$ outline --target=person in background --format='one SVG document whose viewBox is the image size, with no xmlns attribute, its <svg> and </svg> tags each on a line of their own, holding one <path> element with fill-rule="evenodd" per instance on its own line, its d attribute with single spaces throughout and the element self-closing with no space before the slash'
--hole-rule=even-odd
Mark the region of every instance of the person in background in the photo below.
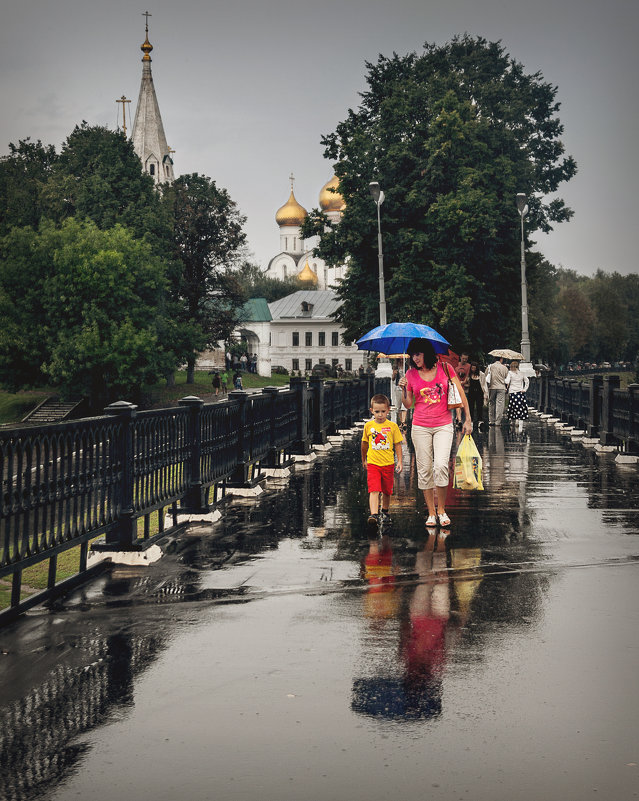
<svg viewBox="0 0 639 801">
<path fill-rule="evenodd" d="M 243 390 L 242 374 L 238 369 L 233 377 L 233 381 L 234 389 L 239 390 Z"/>
<path fill-rule="evenodd" d="M 228 370 L 224 370 L 220 375 L 221 387 L 223 395 L 228 393 L 228 383 L 229 377 Z"/>
<path fill-rule="evenodd" d="M 466 394 L 468 395 L 470 364 L 467 352 L 461 352 L 460 360 L 455 370 L 457 375 Z M 459 408 L 455 410 L 456 418 L 456 426 L 459 430 L 462 426 L 463 414 L 463 408 Z"/>
<path fill-rule="evenodd" d="M 403 404 L 408 409 L 413 408 L 412 439 L 415 449 L 419 488 L 423 491 L 428 513 L 426 527 L 449 526 L 451 521 L 445 510 L 449 479 L 449 462 L 454 432 L 451 412 L 448 408 L 448 390 L 449 380 L 455 382 L 460 393 L 465 414 L 463 434 L 472 434 L 473 426 L 466 396 L 460 381 L 452 369 L 449 376 L 439 361 L 431 343 L 422 337 L 410 341 L 407 351 L 410 358 L 410 368 L 399 382 L 403 392 Z"/>
<path fill-rule="evenodd" d="M 220 373 L 214 370 L 212 380 L 212 385 L 215 391 L 215 396 L 218 397 L 220 392 L 221 386 L 221 380 Z"/>
<path fill-rule="evenodd" d="M 502 420 L 504 410 L 506 390 L 506 385 L 505 380 L 509 373 L 508 369 L 504 363 L 503 357 L 499 357 L 493 364 L 489 366 L 486 376 L 486 380 L 489 390 L 489 426 L 500 425 Z"/>
<path fill-rule="evenodd" d="M 482 426 L 484 411 L 484 404 L 488 402 L 488 389 L 486 383 L 486 377 L 484 372 L 480 371 L 478 363 L 474 361 L 470 363 L 467 394 L 471 418 L 478 427 Z"/>
<path fill-rule="evenodd" d="M 505 382 L 508 389 L 508 406 L 507 415 L 513 429 L 517 423 L 517 429 L 520 434 L 523 430 L 523 421 L 528 419 L 528 408 L 525 394 L 529 385 L 529 378 L 519 371 L 519 361 L 513 360 L 510 364 L 510 370 L 506 378 Z"/>
</svg>

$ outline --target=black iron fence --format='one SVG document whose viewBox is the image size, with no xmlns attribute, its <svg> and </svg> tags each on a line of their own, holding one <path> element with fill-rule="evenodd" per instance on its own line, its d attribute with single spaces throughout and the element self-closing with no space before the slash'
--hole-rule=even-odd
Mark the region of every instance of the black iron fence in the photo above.
<svg viewBox="0 0 639 801">
<path fill-rule="evenodd" d="M 598 438 L 602 445 L 616 445 L 632 453 L 639 453 L 639 384 L 630 384 L 627 389 L 621 389 L 619 375 L 593 376 L 587 380 L 579 380 L 554 377 L 550 372 L 532 379 L 528 393 L 529 403 L 542 412 L 554 415 L 563 421 L 585 431 L 589 437 Z"/>
<path fill-rule="evenodd" d="M 155 539 L 178 527 L 178 512 L 205 513 L 223 498 L 228 486 L 249 486 L 260 480 L 265 469 L 286 466 L 295 454 L 305 454 L 337 430 L 349 428 L 366 414 L 374 391 L 389 392 L 389 382 L 368 377 L 329 383 L 320 378 L 292 378 L 288 389 L 268 387 L 259 393 L 231 392 L 225 401 L 207 405 L 197 397 L 183 398 L 175 408 L 138 412 L 134 405 L 121 401 L 106 408 L 103 416 L 49 425 L 0 430 L 0 473 L 2 477 L 2 503 L 0 509 L 0 595 L 5 594 L 0 624 L 82 582 L 101 567 L 88 567 L 89 542 L 101 536 L 109 550 L 133 550 L 145 548 Z M 29 568 L 48 561 L 47 586 L 24 597 L 30 579 Z M 73 548 L 78 558 L 70 576 L 60 577 L 58 558 Z"/>
</svg>

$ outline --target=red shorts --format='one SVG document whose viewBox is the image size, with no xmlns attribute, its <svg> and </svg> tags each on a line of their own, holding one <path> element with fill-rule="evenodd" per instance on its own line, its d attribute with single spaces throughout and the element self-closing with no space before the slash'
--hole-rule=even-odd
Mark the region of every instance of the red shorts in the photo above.
<svg viewBox="0 0 639 801">
<path fill-rule="evenodd" d="M 380 465 L 369 463 L 367 465 L 367 479 L 369 492 L 381 492 L 386 495 L 392 495 L 394 479 L 394 465 Z"/>
</svg>

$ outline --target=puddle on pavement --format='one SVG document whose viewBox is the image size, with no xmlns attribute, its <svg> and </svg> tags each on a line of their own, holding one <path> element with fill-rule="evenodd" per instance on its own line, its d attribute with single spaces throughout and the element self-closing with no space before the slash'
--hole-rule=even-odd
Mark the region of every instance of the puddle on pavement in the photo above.
<svg viewBox="0 0 639 801">
<path fill-rule="evenodd" d="M 366 490 L 357 437 L 274 484 L 256 502 L 231 502 L 213 532 L 182 538 L 174 551 L 142 575 L 120 575 L 78 593 L 54 613 L 37 613 L 13 626 L 3 637 L 0 745 L 5 770 L 0 773 L 0 797 L 25 801 L 54 794 L 58 784 L 79 772 L 91 749 L 89 732 L 124 719 L 136 708 L 136 688 L 184 633 L 206 625 L 216 607 L 226 606 L 234 617 L 242 613 L 236 605 L 297 595 L 296 603 L 317 604 L 327 594 L 334 617 L 358 632 L 348 690 L 348 707 L 355 720 L 408 725 L 435 723 L 445 715 L 446 682 L 466 666 L 482 662 L 505 641 L 541 626 L 552 585 L 567 567 L 580 564 L 623 565 L 636 554 L 635 540 L 639 494 L 635 474 L 619 473 L 613 463 L 560 439 L 553 430 L 533 424 L 522 438 L 494 429 L 477 439 L 484 458 L 484 494 L 452 491 L 447 506 L 453 522 L 449 530 L 428 533 L 415 484 L 415 460 L 408 452 L 392 505 L 392 525 L 380 536 L 366 528 Z M 580 521 L 576 548 L 566 541 L 575 520 Z M 547 508 L 562 516 L 562 526 L 555 526 Z"/>
</svg>

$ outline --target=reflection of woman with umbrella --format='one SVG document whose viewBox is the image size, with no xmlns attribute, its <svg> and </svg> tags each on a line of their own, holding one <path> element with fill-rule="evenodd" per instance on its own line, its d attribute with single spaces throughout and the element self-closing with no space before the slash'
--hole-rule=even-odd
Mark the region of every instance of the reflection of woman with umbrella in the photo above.
<svg viewBox="0 0 639 801">
<path fill-rule="evenodd" d="M 472 434 L 473 426 L 467 399 L 458 377 L 452 370 L 446 371 L 438 359 L 432 344 L 428 340 L 422 338 L 412 340 L 407 347 L 411 367 L 400 381 L 403 392 L 403 402 L 407 409 L 413 408 L 412 438 L 416 455 L 418 474 L 418 486 L 423 492 L 428 511 L 426 525 L 430 527 L 451 525 L 445 508 L 449 479 L 448 465 L 454 434 L 454 430 L 448 403 L 448 386 L 450 380 L 457 386 L 465 414 L 462 434 Z M 435 500 L 435 487 L 437 491 L 437 500 Z"/>
</svg>

